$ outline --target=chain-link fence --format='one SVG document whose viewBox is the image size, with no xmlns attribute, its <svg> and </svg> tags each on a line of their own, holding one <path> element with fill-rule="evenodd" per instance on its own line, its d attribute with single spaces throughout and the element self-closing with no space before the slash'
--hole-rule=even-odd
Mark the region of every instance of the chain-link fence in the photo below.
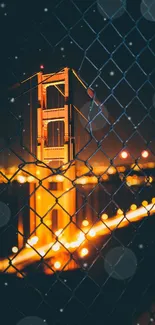
<svg viewBox="0 0 155 325">
<path fill-rule="evenodd" d="M 76 324 L 154 324 L 154 274 L 155 266 L 154 262 L 155 166 L 155 102 L 154 98 L 155 80 L 154 64 L 155 50 L 155 0 L 100 0 L 96 1 L 64 0 L 45 4 L 19 5 L 1 4 L 2 26 L 12 26 L 5 29 L 3 40 L 4 57 L 9 49 L 9 56 L 6 60 L 7 65 L 2 82 L 2 92 L 5 91 L 1 103 L 0 163 L 1 167 L 0 176 L 0 253 L 1 311 L 0 316 L 2 324 L 31 325 Z M 68 73 L 70 83 L 62 82 L 64 71 Z M 43 85 L 49 82 L 48 87 L 44 92 Z M 67 118 L 64 112 L 64 106 L 68 113 Z M 45 80 L 41 78 L 40 69 Z M 66 118 L 64 124 L 62 116 Z"/>
</svg>

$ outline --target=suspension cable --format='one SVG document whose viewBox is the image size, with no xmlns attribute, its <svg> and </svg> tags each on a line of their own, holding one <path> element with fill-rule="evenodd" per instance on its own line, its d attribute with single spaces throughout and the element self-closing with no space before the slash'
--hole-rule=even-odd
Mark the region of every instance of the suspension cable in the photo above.
<svg viewBox="0 0 155 325">
<path fill-rule="evenodd" d="M 78 80 L 83 86 L 86 90 L 87 88 L 87 87 L 81 79 L 77 74 L 75 70 L 73 68 L 72 71 L 75 76 Z"/>
</svg>

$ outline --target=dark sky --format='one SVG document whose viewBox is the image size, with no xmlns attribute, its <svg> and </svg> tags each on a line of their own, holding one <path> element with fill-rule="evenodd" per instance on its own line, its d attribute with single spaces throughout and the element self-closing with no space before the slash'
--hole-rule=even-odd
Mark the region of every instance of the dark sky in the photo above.
<svg viewBox="0 0 155 325">
<path fill-rule="evenodd" d="M 19 82 L 40 70 L 40 65 L 44 64 L 44 73 L 54 72 L 66 66 L 73 68 L 77 71 L 83 80 L 96 91 L 96 95 L 106 108 L 109 123 L 103 122 L 104 126 L 101 128 L 97 120 L 94 129 L 94 145 L 90 147 L 83 157 L 89 157 L 96 145 L 96 141 L 104 137 L 102 144 L 103 152 L 93 158 L 95 160 L 102 159 L 107 162 L 109 158 L 113 158 L 128 139 L 127 146 L 133 156 L 132 161 L 139 156 L 141 150 L 147 147 L 152 151 L 151 161 L 154 155 L 155 119 L 155 101 L 154 97 L 155 77 L 155 20 L 150 21 L 150 15 L 143 16 L 144 7 L 143 0 L 134 0 L 124 1 L 124 8 L 115 18 L 111 16 L 120 7 L 120 0 L 109 0 L 110 6 L 107 5 L 107 0 L 90 1 L 86 0 L 66 0 L 62 1 L 52 0 L 53 1 L 35 2 L 17 1 L 1 3 L 0 10 L 1 64 L 1 102 L 0 107 L 1 141 L 19 128 L 18 121 L 14 122 L 14 118 L 8 113 L 8 109 L 12 110 L 16 117 L 17 111 L 25 117 L 27 114 L 29 99 L 28 95 L 21 96 L 20 104 L 10 102 L 10 98 L 23 93 L 30 85 L 26 84 L 14 93 L 8 92 L 8 88 L 12 85 Z M 85 106 L 88 101 L 80 91 L 79 87 L 75 85 L 74 92 L 74 99 L 80 109 L 85 113 Z M 83 138 L 89 139 L 84 135 L 85 131 L 80 123 L 78 127 L 82 136 L 78 149 L 83 146 Z"/>
</svg>

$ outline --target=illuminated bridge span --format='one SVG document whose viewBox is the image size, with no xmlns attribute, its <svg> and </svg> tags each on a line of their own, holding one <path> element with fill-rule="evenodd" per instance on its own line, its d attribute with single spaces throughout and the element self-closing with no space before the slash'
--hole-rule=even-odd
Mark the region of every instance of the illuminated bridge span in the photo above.
<svg viewBox="0 0 155 325">
<path fill-rule="evenodd" d="M 88 184 L 97 184 L 99 175 L 102 182 L 109 180 L 111 176 L 117 173 L 123 173 L 127 171 L 132 169 L 133 172 L 140 172 L 145 169 L 152 170 L 150 169 L 155 169 L 155 162 L 148 162 L 142 164 L 134 165 L 136 164 L 126 165 L 112 166 L 108 166 L 93 167 L 93 174 L 95 175 L 90 175 L 91 173 L 87 167 L 77 167 L 76 173 L 75 184 L 79 184 L 83 185 Z M 9 179 L 10 182 L 16 181 L 22 184 L 26 183 L 38 183 L 40 179 L 40 174 L 41 174 L 40 170 L 37 166 L 33 166 L 33 168 L 28 165 L 23 167 L 21 171 L 17 167 L 13 167 L 6 169 L 0 166 L 0 183 L 7 183 Z M 131 182 L 131 185 L 140 185 L 145 183 L 147 177 L 147 182 L 149 177 L 135 175 L 133 174 L 126 177 L 126 182 L 127 184 Z M 50 171 L 47 170 L 47 174 L 49 175 L 49 182 L 55 182 L 60 183 L 64 181 L 64 176 L 60 174 L 61 175 L 56 175 Z M 68 168 L 68 164 L 66 165 L 62 165 L 60 169 L 62 173 Z M 155 179 L 155 177 L 151 176 L 149 182 L 152 183 Z M 18 169 L 20 171 L 17 173 Z"/>
<path fill-rule="evenodd" d="M 103 216 L 100 221 L 95 224 L 90 228 L 87 220 L 84 220 L 81 230 L 74 231 L 74 241 L 67 241 L 64 235 L 65 231 L 61 229 L 55 233 L 55 240 L 47 244 L 41 245 L 40 240 L 37 236 L 33 236 L 28 242 L 25 247 L 18 251 L 18 250 L 15 246 L 13 250 L 15 254 L 8 259 L 0 260 L 0 271 L 10 273 L 16 273 L 18 268 L 18 276 L 22 276 L 23 273 L 21 272 L 26 266 L 41 260 L 43 257 L 45 261 L 46 260 L 51 260 L 50 264 L 45 264 L 44 268 L 46 273 L 50 274 L 57 270 L 65 270 L 71 269 L 78 268 L 78 259 L 75 264 L 73 259 L 72 261 L 69 254 L 78 251 L 79 258 L 84 258 L 89 252 L 88 246 L 90 241 L 100 236 L 104 236 L 109 234 L 112 230 L 120 228 L 127 226 L 132 222 L 138 221 L 147 216 L 155 213 L 155 198 L 153 198 L 152 203 L 141 207 L 137 209 L 133 208 L 125 215 L 121 214 L 120 210 L 119 215 L 115 216 L 109 220 L 106 220 L 108 216 L 104 215 Z M 67 269 L 65 267 L 67 263 Z"/>
<path fill-rule="evenodd" d="M 20 213 L 18 217 L 18 247 L 14 247 L 14 253 L 16 254 L 13 258 L 10 265 L 7 259 L 0 262 L 0 270 L 12 273 L 17 272 L 16 267 L 21 270 L 27 265 L 36 261 L 43 257 L 48 260 L 51 258 L 54 259 L 53 269 L 61 269 L 65 254 L 68 254 L 85 243 L 87 239 L 95 238 L 101 235 L 107 234 L 116 227 L 120 228 L 128 224 L 128 220 L 132 221 L 136 221 L 146 216 L 148 211 L 152 214 L 155 213 L 154 202 L 129 212 L 125 219 L 121 214 L 106 221 L 106 215 L 89 230 L 89 220 L 83 220 L 84 227 L 82 231 L 78 228 L 76 217 L 77 206 L 76 197 L 76 189 L 74 185 L 79 184 L 83 185 L 90 184 L 97 184 L 99 181 L 106 182 L 117 173 L 122 173 L 132 168 L 133 173 L 145 169 L 155 169 L 155 162 L 144 162 L 138 165 L 106 166 L 94 167 L 92 173 L 87 166 L 77 169 L 75 158 L 75 146 L 74 119 L 73 108 L 77 110 L 79 114 L 83 114 L 71 103 L 70 75 L 72 72 L 87 91 L 88 96 L 94 99 L 96 105 L 100 105 L 99 101 L 94 97 L 94 93 L 90 88 L 88 89 L 74 71 L 66 68 L 55 74 L 46 74 L 38 73 L 38 100 L 39 106 L 37 110 L 37 137 L 36 160 L 37 164 L 27 164 L 20 168 L 14 167 L 7 169 L 1 168 L 0 177 L 0 182 L 4 183 L 16 181 L 20 183 L 29 183 L 29 200 L 30 212 L 29 216 L 30 222 L 29 237 L 25 247 L 24 233 L 25 235 L 23 215 Z M 139 176 L 130 174 L 126 177 L 125 181 L 128 186 L 139 185 L 145 183 L 149 184 L 155 181 L 153 176 L 147 177 L 143 175 Z M 54 88 L 62 95 L 62 100 L 54 108 L 47 107 L 48 87 Z M 72 269 L 77 267 L 75 261 L 70 261 L 68 269 Z M 142 150 L 142 157 L 146 160 L 148 156 L 148 151 Z M 87 255 L 88 249 L 84 246 L 81 252 L 82 256 Z M 128 155 L 126 151 L 121 151 L 122 159 L 126 159 Z M 55 138 L 55 129 L 59 130 L 57 138 Z M 31 132 L 33 127 L 32 118 L 31 120 Z M 58 168 L 57 172 L 54 172 L 54 168 Z M 45 268 L 45 272 L 48 272 L 48 268 Z M 31 149 L 33 147 L 31 138 Z"/>
</svg>

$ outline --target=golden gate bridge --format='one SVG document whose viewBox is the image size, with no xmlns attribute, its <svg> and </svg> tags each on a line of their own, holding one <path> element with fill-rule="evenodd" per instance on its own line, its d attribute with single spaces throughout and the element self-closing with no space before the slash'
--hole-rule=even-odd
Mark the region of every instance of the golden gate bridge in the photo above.
<svg viewBox="0 0 155 325">
<path fill-rule="evenodd" d="M 95 239 L 111 233 L 113 229 L 120 228 L 128 226 L 130 222 L 135 222 L 155 212 L 155 197 L 150 204 L 146 201 L 142 201 L 142 206 L 138 207 L 133 204 L 125 215 L 121 209 L 118 209 L 117 214 L 109 219 L 107 214 L 103 213 L 101 217 L 98 221 L 92 224 L 89 219 L 84 216 L 80 228 L 77 224 L 76 219 L 76 184 L 97 184 L 100 182 L 107 182 L 111 176 L 117 173 L 123 173 L 126 169 L 131 169 L 136 172 L 142 169 L 154 169 L 155 165 L 153 161 L 146 161 L 149 155 L 148 151 L 144 149 L 141 154 L 145 162 L 138 164 L 124 164 L 117 166 L 97 166 L 90 170 L 87 165 L 81 167 L 77 166 L 75 156 L 75 145 L 76 139 L 74 131 L 74 119 L 73 108 L 81 115 L 83 115 L 77 107 L 71 103 L 70 78 L 70 73 L 74 75 L 86 90 L 89 97 L 94 101 L 97 106 L 101 106 L 92 89 L 88 88 L 73 69 L 65 68 L 57 73 L 45 74 L 41 72 L 37 73 L 38 82 L 37 86 L 38 90 L 37 127 L 37 138 L 36 159 L 35 163 L 21 164 L 18 168 L 14 166 L 10 168 L 6 169 L 2 166 L 0 174 L 0 183 L 6 183 L 15 180 L 22 184 L 28 182 L 29 186 L 30 214 L 29 213 L 30 225 L 30 233 L 26 243 L 24 241 L 24 226 L 22 213 L 18 217 L 18 245 L 12 248 L 13 255 L 0 261 L 0 272 L 15 273 L 20 276 L 26 266 L 41 260 L 51 261 L 50 265 L 46 262 L 44 266 L 44 272 L 50 274 L 56 270 L 69 269 L 74 269 L 78 267 L 78 262 L 72 257 L 74 252 L 78 249 L 79 255 L 82 259 L 89 254 L 87 241 L 95 241 Z M 62 107 L 51 108 L 47 108 L 47 91 L 48 87 L 54 87 L 61 95 L 63 99 L 58 102 Z M 125 181 L 128 186 L 137 186 L 154 182 L 154 177 L 137 176 L 136 174 L 126 176 Z M 128 157 L 128 152 L 123 149 L 120 153 L 121 158 L 125 161 Z M 30 119 L 30 133 L 32 132 L 33 124 L 33 119 L 31 114 Z M 59 130 L 57 139 L 55 139 L 55 128 Z M 31 153 L 33 146 L 31 133 Z M 88 122 L 87 118 L 83 116 Z"/>
</svg>

